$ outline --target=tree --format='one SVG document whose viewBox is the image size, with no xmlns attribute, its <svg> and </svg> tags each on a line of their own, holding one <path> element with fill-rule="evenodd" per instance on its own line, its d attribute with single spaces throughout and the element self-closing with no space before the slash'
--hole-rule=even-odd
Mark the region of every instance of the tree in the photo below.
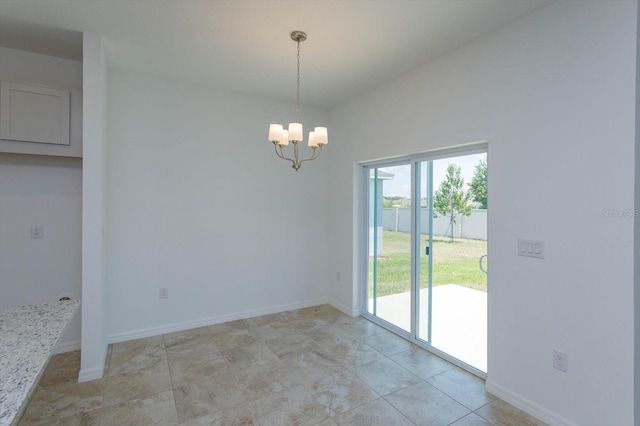
<svg viewBox="0 0 640 426">
<path fill-rule="evenodd" d="M 462 214 L 466 216 L 470 216 L 472 209 L 470 202 L 471 194 L 464 189 L 464 180 L 462 177 L 460 167 L 454 164 L 449 164 L 447 168 L 445 179 L 441 182 L 440 186 L 434 195 L 433 203 L 434 213 L 434 217 L 438 218 L 438 214 L 442 216 L 449 216 L 450 226 L 449 224 L 451 241 L 454 242 L 454 226 L 456 222 L 456 216 Z"/>
<path fill-rule="evenodd" d="M 469 191 L 474 202 L 476 202 L 481 209 L 487 209 L 487 164 L 486 159 L 481 159 L 478 165 L 476 165 L 474 175 L 471 182 L 469 185 Z"/>
</svg>

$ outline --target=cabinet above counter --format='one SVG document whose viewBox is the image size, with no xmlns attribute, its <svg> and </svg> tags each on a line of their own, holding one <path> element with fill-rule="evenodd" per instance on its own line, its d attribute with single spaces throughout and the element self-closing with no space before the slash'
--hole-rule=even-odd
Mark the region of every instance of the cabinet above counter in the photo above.
<svg viewBox="0 0 640 426">
<path fill-rule="evenodd" d="M 82 92 L 77 90 L 58 88 L 48 86 L 4 81 L 0 81 L 0 152 L 73 157 L 82 157 Z"/>
</svg>

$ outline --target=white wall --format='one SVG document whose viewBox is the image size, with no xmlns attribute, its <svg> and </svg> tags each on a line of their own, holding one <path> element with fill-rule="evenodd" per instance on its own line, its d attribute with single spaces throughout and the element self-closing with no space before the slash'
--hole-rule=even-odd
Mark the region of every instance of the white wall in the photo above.
<svg viewBox="0 0 640 426">
<path fill-rule="evenodd" d="M 295 105 L 249 96 L 241 95 L 109 69 L 108 122 L 107 279 L 108 318 L 110 341 L 117 341 L 230 319 L 326 302 L 328 153 L 295 172 L 288 163 L 276 157 L 271 143 L 266 140 L 269 123 L 293 121 Z M 327 112 L 303 106 L 302 121 L 307 126 L 327 124 Z M 158 294 L 160 287 L 168 287 L 169 299 L 160 300 Z"/>
<path fill-rule="evenodd" d="M 482 140 L 489 140 L 489 254 L 490 258 L 488 388 L 500 396 L 552 423 L 593 425 L 633 423 L 633 217 L 609 217 L 602 210 L 634 208 L 634 143 L 636 24 L 636 2 L 561 2 L 557 2 L 435 61 L 329 111 L 333 142 L 329 172 L 330 180 L 330 301 L 359 310 L 357 262 L 358 240 L 358 162 L 418 152 Z M 544 239 L 547 259 L 539 260 L 516 256 L 516 238 Z M 553 347 L 569 353 L 569 373 L 563 373 L 551 367 Z M 343 280 L 334 280 L 339 271 Z"/>
<path fill-rule="evenodd" d="M 0 306 L 5 306 L 40 303 L 57 300 L 61 296 L 81 297 L 81 239 L 82 159 L 0 153 Z M 0 47 L 0 80 L 41 84 L 78 90 L 82 90 L 82 63 L 11 49 Z M 79 348 L 81 314 L 77 313 L 59 342 L 57 351 Z M 30 239 L 30 225 L 43 225 L 44 233 L 43 239 Z"/>
</svg>

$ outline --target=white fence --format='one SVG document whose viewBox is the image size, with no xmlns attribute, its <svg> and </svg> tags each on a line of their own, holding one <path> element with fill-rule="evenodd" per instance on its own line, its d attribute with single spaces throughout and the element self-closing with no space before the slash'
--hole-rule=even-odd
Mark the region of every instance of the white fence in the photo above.
<svg viewBox="0 0 640 426">
<path fill-rule="evenodd" d="M 470 216 L 458 216 L 454 225 L 454 237 L 472 239 L 487 240 L 487 209 L 474 209 Z M 411 209 L 408 207 L 394 207 L 392 208 L 383 208 L 383 229 L 398 232 L 411 232 Z M 446 236 L 450 235 L 449 218 L 440 216 L 433 219 L 433 235 L 439 235 Z M 429 214 L 428 209 L 422 208 L 420 215 L 420 225 L 421 233 L 427 233 L 429 228 L 428 226 Z"/>
</svg>

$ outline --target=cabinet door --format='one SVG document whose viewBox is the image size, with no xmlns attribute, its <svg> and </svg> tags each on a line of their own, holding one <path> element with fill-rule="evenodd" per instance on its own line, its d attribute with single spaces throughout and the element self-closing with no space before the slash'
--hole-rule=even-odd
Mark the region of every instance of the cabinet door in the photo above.
<svg viewBox="0 0 640 426">
<path fill-rule="evenodd" d="M 60 145 L 70 145 L 69 137 L 70 123 L 69 119 L 70 105 L 70 93 L 66 91 L 42 87 L 5 82 L 0 82 L 0 139 Z"/>
</svg>

